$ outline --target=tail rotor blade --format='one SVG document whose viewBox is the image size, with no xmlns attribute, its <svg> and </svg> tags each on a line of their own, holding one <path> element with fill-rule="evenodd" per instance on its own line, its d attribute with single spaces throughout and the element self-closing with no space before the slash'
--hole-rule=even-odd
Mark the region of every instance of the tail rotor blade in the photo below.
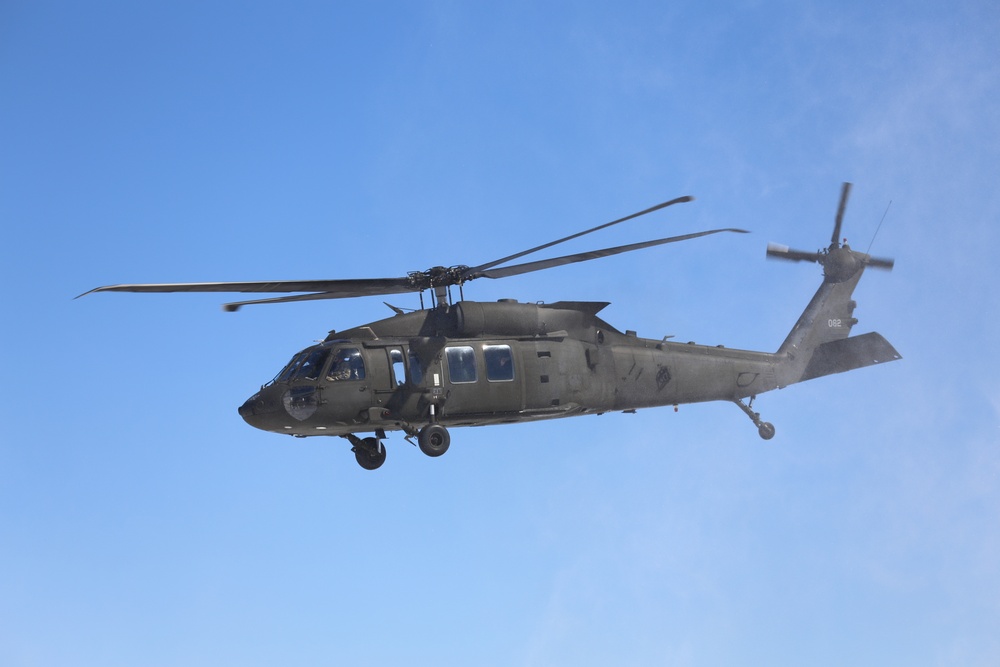
<svg viewBox="0 0 1000 667">
<path fill-rule="evenodd" d="M 835 221 L 835 225 L 831 239 L 831 244 L 839 247 L 841 229 L 846 205 L 852 186 L 851 182 L 844 182 L 842 188 L 842 192 Z"/>
<path fill-rule="evenodd" d="M 888 258 L 869 257 L 865 262 L 867 266 L 891 271 L 894 266 L 894 259 Z"/>
<path fill-rule="evenodd" d="M 784 245 L 769 242 L 767 248 L 766 256 L 770 258 L 781 259 L 792 261 L 807 261 L 820 262 L 822 256 L 818 253 L 801 251 L 792 249 Z"/>
</svg>

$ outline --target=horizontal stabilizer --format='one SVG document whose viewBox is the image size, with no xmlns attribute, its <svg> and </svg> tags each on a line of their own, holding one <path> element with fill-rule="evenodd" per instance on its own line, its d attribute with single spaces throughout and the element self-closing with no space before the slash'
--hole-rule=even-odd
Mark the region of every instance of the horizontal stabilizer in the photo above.
<svg viewBox="0 0 1000 667">
<path fill-rule="evenodd" d="M 823 343 L 817 347 L 800 381 L 804 381 L 824 376 L 900 359 L 902 357 L 885 338 L 877 333 L 873 332 L 857 336 Z"/>
</svg>

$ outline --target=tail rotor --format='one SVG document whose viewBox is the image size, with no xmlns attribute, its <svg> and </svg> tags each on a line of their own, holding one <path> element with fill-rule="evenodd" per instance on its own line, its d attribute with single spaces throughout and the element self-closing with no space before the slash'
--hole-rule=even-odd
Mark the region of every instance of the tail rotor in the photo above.
<svg viewBox="0 0 1000 667">
<path fill-rule="evenodd" d="M 824 266 L 824 274 L 828 282 L 842 282 L 850 278 L 863 268 L 870 267 L 891 270 L 894 264 L 894 259 L 873 257 L 867 254 L 851 250 L 849 246 L 841 241 L 841 234 L 843 219 L 852 184 L 846 181 L 843 185 L 830 244 L 828 248 L 812 252 L 792 249 L 787 246 L 773 243 L 768 244 L 766 257 L 794 261 L 812 261 Z"/>
</svg>

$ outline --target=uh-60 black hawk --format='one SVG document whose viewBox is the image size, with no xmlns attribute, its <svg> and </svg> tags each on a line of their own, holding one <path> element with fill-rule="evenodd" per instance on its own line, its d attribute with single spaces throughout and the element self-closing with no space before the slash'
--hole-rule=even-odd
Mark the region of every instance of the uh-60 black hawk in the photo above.
<svg viewBox="0 0 1000 667">
<path fill-rule="evenodd" d="M 641 338 L 631 331 L 622 332 L 598 317 L 606 302 L 520 303 L 510 300 L 488 303 L 465 300 L 462 285 L 477 278 L 502 278 L 722 232 L 744 232 L 738 229 L 716 229 L 538 261 L 502 266 L 527 255 L 692 198 L 684 196 L 568 237 L 477 266 L 437 267 L 398 278 L 297 281 L 114 285 L 91 290 L 141 292 L 258 292 L 299 294 L 227 304 L 224 309 L 232 312 L 245 305 L 419 292 L 421 309 L 409 312 L 391 305 L 393 317 L 330 334 L 324 341 L 302 350 L 270 381 L 239 407 L 239 414 L 255 428 L 297 436 L 340 436 L 350 441 L 358 463 L 370 471 L 384 464 L 386 432 L 401 430 L 429 456 L 441 456 L 450 447 L 449 427 L 491 425 L 712 401 L 729 401 L 740 407 L 767 440 L 773 437 L 776 429 L 751 408 L 756 395 L 799 382 L 901 358 L 878 332 L 848 337 L 855 320 L 852 294 L 866 267 L 891 269 L 893 261 L 858 252 L 838 240 L 850 184 L 844 184 L 829 247 L 813 253 L 768 244 L 767 256 L 821 264 L 824 281 L 776 353 L 760 352 Z M 424 308 L 423 292 L 431 292 L 432 306 Z M 459 288 L 460 300 L 451 301 L 454 286 Z"/>
</svg>

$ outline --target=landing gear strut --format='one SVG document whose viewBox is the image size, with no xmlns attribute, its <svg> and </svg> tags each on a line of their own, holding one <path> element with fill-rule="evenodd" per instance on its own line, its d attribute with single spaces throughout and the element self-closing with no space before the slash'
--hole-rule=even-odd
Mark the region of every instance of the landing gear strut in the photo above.
<svg viewBox="0 0 1000 667">
<path fill-rule="evenodd" d="M 759 413 L 752 410 L 752 405 L 753 401 L 756 397 L 752 396 L 748 404 L 744 403 L 741 399 L 735 399 L 733 402 L 753 421 L 754 425 L 758 427 L 758 432 L 761 438 L 765 440 L 769 440 L 775 436 L 775 427 L 771 423 L 761 421 Z"/>
</svg>

